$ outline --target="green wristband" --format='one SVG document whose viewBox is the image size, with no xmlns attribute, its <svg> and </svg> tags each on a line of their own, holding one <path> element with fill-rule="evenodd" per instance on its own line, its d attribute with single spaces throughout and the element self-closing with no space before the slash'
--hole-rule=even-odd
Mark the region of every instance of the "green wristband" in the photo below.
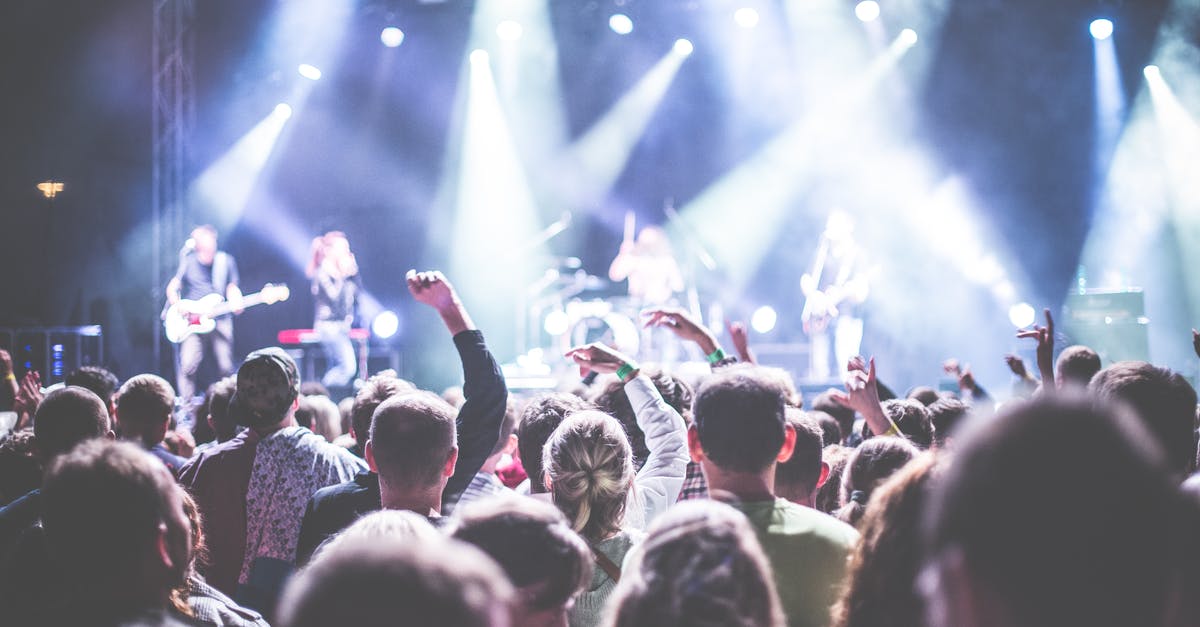
<svg viewBox="0 0 1200 627">
<path fill-rule="evenodd" d="M 706 355 L 707 361 L 711 364 L 715 364 L 726 358 L 724 351 L 718 347 L 710 354 Z"/>
<path fill-rule="evenodd" d="M 632 365 L 628 363 L 624 363 L 616 372 L 616 376 L 622 381 L 626 381 L 629 376 L 639 368 L 635 365 Z"/>
</svg>

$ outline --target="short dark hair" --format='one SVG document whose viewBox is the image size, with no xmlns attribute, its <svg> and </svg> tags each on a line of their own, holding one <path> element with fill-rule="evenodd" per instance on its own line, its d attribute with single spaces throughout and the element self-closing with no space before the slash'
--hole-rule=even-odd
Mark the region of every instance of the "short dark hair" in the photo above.
<svg viewBox="0 0 1200 627">
<path fill-rule="evenodd" d="M 835 390 L 826 390 L 815 397 L 811 404 L 811 409 L 815 411 L 821 411 L 834 417 L 837 421 L 841 430 L 843 440 L 852 433 L 855 420 L 855 411 L 835 401 Z M 826 445 L 836 444 L 841 442 L 827 442 Z"/>
<path fill-rule="evenodd" d="M 918 455 L 920 451 L 906 438 L 881 436 L 869 439 L 857 448 L 851 455 L 841 479 L 841 501 L 843 505 L 838 511 L 837 517 L 850 525 L 857 525 L 865 512 L 867 504 L 876 489 Z"/>
<path fill-rule="evenodd" d="M 469 503 L 456 510 L 450 533 L 451 537 L 467 542 L 481 549 L 499 564 L 515 587 L 522 592 L 521 597 L 531 609 L 546 610 L 563 607 L 591 581 L 593 569 L 592 554 L 585 541 L 573 531 L 564 515 L 553 505 L 534 499 L 509 496 L 489 498 Z"/>
<path fill-rule="evenodd" d="M 822 453 L 823 462 L 830 468 L 825 483 L 818 489 L 815 501 L 818 510 L 831 515 L 838 510 L 840 506 L 842 477 L 851 455 L 855 449 L 838 444 L 833 444 L 825 447 Z"/>
<path fill-rule="evenodd" d="M 323 396 L 331 398 L 330 390 L 320 381 L 303 381 L 300 386 L 299 392 L 301 396 Z"/>
<path fill-rule="evenodd" d="M 983 586 L 1013 624 L 1033 626 L 1163 624 L 1169 597 L 1184 584 L 1175 579 L 1180 569 L 1194 564 L 1195 505 L 1186 502 L 1170 474 L 1156 440 L 1135 417 L 1079 399 L 1057 395 L 1014 406 L 990 420 L 970 423 L 959 439 L 958 451 L 932 494 L 927 519 L 929 555 L 936 560 L 950 550 L 960 554 L 965 573 Z"/>
<path fill-rule="evenodd" d="M 111 403 L 116 392 L 120 385 L 120 381 L 111 371 L 99 366 L 83 366 L 65 375 L 64 385 L 81 387 L 91 390 L 107 405 Z"/>
<path fill-rule="evenodd" d="M 895 424 L 901 433 L 921 449 L 926 449 L 931 446 L 933 439 L 933 429 L 927 406 L 918 400 L 912 399 L 892 399 L 882 403 L 884 413 Z"/>
<path fill-rule="evenodd" d="M 316 627 L 337 624 L 352 624 L 358 627 L 413 627 L 429 625 L 453 625 L 457 627 L 490 627 L 498 611 L 507 614 L 513 591 L 501 569 L 480 550 L 468 544 L 450 539 L 422 542 L 385 538 L 349 542 L 332 549 L 290 581 L 281 601 L 281 624 L 285 627 Z"/>
<path fill-rule="evenodd" d="M 592 404 L 574 395 L 556 392 L 539 395 L 529 401 L 523 410 L 516 431 L 518 438 L 518 449 L 523 467 L 530 480 L 531 491 L 536 494 L 545 492 L 543 472 L 543 449 L 551 435 L 568 414 L 595 408 Z"/>
<path fill-rule="evenodd" d="M 442 473 L 447 457 L 456 444 L 456 414 L 453 408 L 438 396 L 429 392 L 413 392 L 392 397 L 381 403 L 376 409 L 372 420 L 369 440 L 379 474 L 397 485 L 414 485 L 423 487 L 435 484 Z"/>
<path fill-rule="evenodd" d="M 1056 373 L 1062 384 L 1075 386 L 1081 388 L 1086 388 L 1094 375 L 1101 370 L 1101 360 L 1099 355 L 1089 347 L 1080 345 L 1066 347 L 1060 354 L 1056 363 Z"/>
<path fill-rule="evenodd" d="M 909 391 L 906 396 L 906 400 L 911 400 L 916 401 L 924 406 L 928 406 L 937 401 L 942 396 L 934 388 L 927 386 L 917 386 Z"/>
<path fill-rule="evenodd" d="M 117 419 L 122 428 L 123 437 L 131 432 L 147 438 L 147 431 L 154 427 L 160 427 L 170 421 L 174 407 L 175 395 L 173 388 L 165 379 L 153 374 L 140 374 L 126 381 L 120 390 L 117 403 Z M 158 442 L 149 442 L 145 444 L 152 445 Z"/>
<path fill-rule="evenodd" d="M 1196 415 L 1197 393 L 1185 378 L 1167 368 L 1155 366 L 1146 362 L 1124 361 L 1112 365 L 1098 372 L 1090 382 L 1090 390 L 1102 401 L 1118 401 L 1129 405 L 1142 420 L 1166 452 L 1171 469 L 1181 480 L 1194 469 L 1196 450 L 1194 435 Z"/>
<path fill-rule="evenodd" d="M 637 424 L 636 416 L 625 390 L 625 382 L 613 377 L 592 400 L 597 408 L 613 416 L 619 421 L 629 437 L 634 457 L 635 468 L 640 468 L 650 453 L 645 442 L 645 435 Z M 665 402 L 683 416 L 690 415 L 694 395 L 692 389 L 679 377 L 654 369 L 643 369 L 642 373 L 648 376 Z"/>
<path fill-rule="evenodd" d="M 57 458 L 47 473 L 41 496 L 42 522 L 51 556 L 62 574 L 70 576 L 82 595 L 103 597 L 106 591 L 144 581 L 143 565 L 148 555 L 157 550 L 155 543 L 159 525 L 172 522 L 173 492 L 178 489 L 168 471 L 158 460 L 135 445 L 94 439 Z M 177 582 L 162 582 L 164 595 Z M 187 564 L 176 564 L 181 576 Z"/>
<path fill-rule="evenodd" d="M 927 408 L 933 429 L 934 442 L 940 447 L 944 446 L 948 438 L 970 414 L 970 406 L 958 399 L 950 398 L 942 398 Z"/>
<path fill-rule="evenodd" d="M 822 470 L 823 435 L 816 421 L 811 414 L 789 406 L 786 411 L 787 422 L 794 428 L 796 435 L 795 447 L 792 456 L 786 461 L 777 464 L 775 477 L 776 487 L 781 484 L 797 486 L 803 493 L 810 494 L 816 489 Z"/>
<path fill-rule="evenodd" d="M 110 421 L 107 404 L 94 393 L 83 387 L 69 386 L 47 393 L 36 411 L 34 426 L 35 437 L 38 449 L 46 460 L 66 452 L 86 440 L 104 436 L 110 429 Z"/>
<path fill-rule="evenodd" d="M 239 426 L 230 411 L 230 402 L 236 390 L 236 380 L 231 376 L 222 379 L 211 385 L 206 396 L 208 412 L 207 417 L 212 420 L 214 433 L 219 441 L 225 441 L 235 436 Z"/>
<path fill-rule="evenodd" d="M 841 443 L 844 436 L 839 423 L 836 418 L 824 411 L 812 410 L 807 412 L 809 417 L 813 419 L 821 430 L 822 440 L 824 446 Z"/>
<path fill-rule="evenodd" d="M 700 442 L 706 457 L 719 468 L 735 472 L 761 472 L 774 464 L 785 440 L 785 396 L 776 384 L 755 365 L 738 365 L 717 371 L 702 382 L 696 396 L 693 414 Z"/>
<path fill-rule="evenodd" d="M 414 385 L 405 380 L 398 378 L 393 372 L 387 371 L 371 376 L 359 390 L 355 396 L 351 412 L 351 424 L 360 454 L 368 437 L 371 426 L 372 417 L 377 407 L 384 401 L 396 395 L 417 391 Z"/>
</svg>

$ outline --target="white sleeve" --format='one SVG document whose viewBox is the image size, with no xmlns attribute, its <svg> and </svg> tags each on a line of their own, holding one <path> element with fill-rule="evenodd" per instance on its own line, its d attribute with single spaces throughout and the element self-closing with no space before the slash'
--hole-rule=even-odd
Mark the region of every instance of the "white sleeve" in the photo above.
<svg viewBox="0 0 1200 627">
<path fill-rule="evenodd" d="M 647 376 L 640 374 L 625 385 L 625 390 L 635 414 L 638 427 L 643 431 L 649 455 L 635 479 L 635 488 L 641 504 L 641 520 L 628 520 L 632 525 L 644 529 L 658 515 L 675 503 L 682 487 L 689 458 L 687 443 L 687 427 L 679 413 L 666 403 Z"/>
</svg>

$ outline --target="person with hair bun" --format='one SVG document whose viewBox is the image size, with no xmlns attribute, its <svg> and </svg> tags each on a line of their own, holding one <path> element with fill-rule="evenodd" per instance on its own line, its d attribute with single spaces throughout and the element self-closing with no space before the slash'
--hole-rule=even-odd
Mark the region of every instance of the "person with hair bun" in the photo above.
<svg viewBox="0 0 1200 627">
<path fill-rule="evenodd" d="M 853 452 L 845 467 L 841 485 L 841 499 L 842 507 L 835 513 L 835 517 L 853 526 L 859 526 L 873 492 L 889 478 L 916 457 L 920 451 L 908 440 L 903 437 L 875 437 L 865 442 Z"/>
</svg>

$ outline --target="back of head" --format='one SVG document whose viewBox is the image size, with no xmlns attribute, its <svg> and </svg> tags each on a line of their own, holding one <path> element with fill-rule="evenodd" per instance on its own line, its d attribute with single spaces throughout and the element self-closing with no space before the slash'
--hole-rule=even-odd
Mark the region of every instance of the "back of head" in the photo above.
<svg viewBox="0 0 1200 627">
<path fill-rule="evenodd" d="M 841 443 L 844 437 L 840 423 L 831 415 L 823 411 L 812 410 L 807 413 L 816 423 L 821 431 L 823 445 L 829 445 Z"/>
<path fill-rule="evenodd" d="M 478 549 L 461 542 L 445 539 L 417 542 L 395 539 L 348 542 L 331 551 L 305 569 L 288 584 L 281 603 L 280 624 L 286 627 L 320 627 L 343 624 L 359 627 L 422 627 L 433 625 L 464 627 L 507 627 L 509 606 L 514 592 L 499 567 Z"/>
<path fill-rule="evenodd" d="M 834 417 L 838 422 L 843 439 L 852 433 L 855 419 L 855 411 L 835 401 L 834 391 L 828 390 L 818 395 L 812 402 L 811 410 L 824 412 Z M 825 444 L 840 444 L 840 442 L 829 442 Z"/>
<path fill-rule="evenodd" d="M 114 373 L 104 368 L 97 366 L 83 366 L 66 375 L 64 379 L 65 385 L 86 388 L 94 393 L 107 405 L 111 403 L 115 394 L 120 386 L 120 382 Z"/>
<path fill-rule="evenodd" d="M 946 445 L 947 441 L 970 414 L 970 406 L 958 399 L 950 398 L 942 398 L 927 408 L 933 429 L 934 442 L 939 448 Z"/>
<path fill-rule="evenodd" d="M 341 435 L 340 416 L 337 405 L 327 396 L 302 396 L 303 402 L 307 407 L 312 425 L 310 429 L 315 433 L 323 437 L 326 441 L 331 442 Z"/>
<path fill-rule="evenodd" d="M 599 411 L 590 410 L 569 415 L 551 435 L 544 447 L 543 463 L 553 501 L 566 515 L 575 531 L 591 541 L 607 538 L 620 529 L 624 517 L 627 497 L 635 476 L 630 445 L 624 431 L 615 419 Z"/>
<path fill-rule="evenodd" d="M 644 434 L 638 426 L 634 410 L 624 389 L 624 382 L 613 377 L 592 400 L 597 408 L 616 418 L 626 430 L 633 451 L 636 467 L 640 468 L 649 454 Z M 679 413 L 686 418 L 690 413 L 693 400 L 693 391 L 681 378 L 652 369 L 647 369 L 642 372 L 648 375 L 664 400 Z"/>
<path fill-rule="evenodd" d="M 1058 387 L 1072 387 L 1080 389 L 1086 388 L 1095 374 L 1101 370 L 1101 360 L 1099 355 L 1087 346 L 1075 345 L 1066 348 L 1061 352 L 1057 360 L 1055 369 Z"/>
<path fill-rule="evenodd" d="M 718 468 L 729 472 L 752 473 L 762 472 L 774 463 L 785 441 L 785 396 L 769 377 L 755 366 L 739 366 L 722 369 L 704 381 L 697 392 L 694 410 L 694 418 L 701 446 L 707 459 Z"/>
<path fill-rule="evenodd" d="M 1195 562 L 1195 512 L 1187 508 L 1167 470 L 1160 448 L 1136 418 L 1077 399 L 1052 397 L 1021 405 L 1000 414 L 993 420 L 971 423 L 962 436 L 955 457 L 933 492 L 927 518 L 930 569 L 943 584 L 952 579 L 959 590 L 969 586 L 981 598 L 988 598 L 992 624 L 1039 626 L 1060 625 L 1161 625 L 1173 578 L 1172 565 Z M 945 608 L 955 605 L 947 588 L 935 592 L 931 581 L 925 596 Z M 942 624 L 970 624 L 968 617 L 950 616 Z"/>
<path fill-rule="evenodd" d="M 907 464 L 920 453 L 918 449 L 906 439 L 898 437 L 874 437 L 861 445 L 852 453 L 842 476 L 842 500 L 843 506 L 838 512 L 838 518 L 852 525 L 858 524 L 873 493 L 881 484 Z"/>
<path fill-rule="evenodd" d="M 933 443 L 933 429 L 927 405 L 917 400 L 908 399 L 906 400 L 889 400 L 883 402 L 883 409 L 886 416 L 897 426 L 901 433 L 921 449 L 928 449 Z"/>
<path fill-rule="evenodd" d="M 48 393 L 38 407 L 35 417 L 34 432 L 38 448 L 45 459 L 64 453 L 86 440 L 105 436 L 111 428 L 107 405 L 96 394 L 82 387 L 68 386 Z"/>
<path fill-rule="evenodd" d="M 555 507 L 545 502 L 514 496 L 485 499 L 469 503 L 456 511 L 450 536 L 474 545 L 490 556 L 504 571 L 518 592 L 519 605 L 526 615 L 542 612 L 566 612 L 573 599 L 591 579 L 593 563 L 591 552 L 583 539 L 571 529 L 563 514 Z"/>
<path fill-rule="evenodd" d="M 413 392 L 389 398 L 377 407 L 372 420 L 368 443 L 381 478 L 392 486 L 419 489 L 432 487 L 444 480 L 443 470 L 451 452 L 456 446 L 456 412 L 437 395 L 427 392 Z"/>
<path fill-rule="evenodd" d="M 768 561 L 749 523 L 741 513 L 729 506 L 715 501 L 700 500 L 683 502 L 673 507 L 655 520 L 642 544 L 638 547 L 610 602 L 610 625 L 614 627 L 783 627 L 785 620 Z"/>
<path fill-rule="evenodd" d="M 119 603 L 121 599 L 153 599 L 157 594 L 164 603 L 167 591 L 180 582 L 188 563 L 190 536 L 177 487 L 163 464 L 133 444 L 95 440 L 86 443 L 57 459 L 48 472 L 42 490 L 42 521 L 51 557 L 75 594 L 100 603 Z M 160 552 L 158 540 L 163 529 L 167 532 L 165 547 L 172 561 L 172 572 L 156 571 L 153 566 Z"/>
<path fill-rule="evenodd" d="M 308 564 L 312 564 L 330 554 L 335 554 L 340 546 L 350 543 L 395 540 L 402 540 L 415 543 L 420 543 L 439 540 L 443 537 L 432 525 L 426 517 L 411 511 L 403 510 L 378 510 L 362 516 L 349 526 L 320 545 L 314 553 Z"/>
<path fill-rule="evenodd" d="M 1102 401 L 1125 403 L 1131 407 L 1164 449 L 1171 469 L 1181 481 L 1194 468 L 1196 451 L 1194 436 L 1197 396 L 1196 392 L 1184 377 L 1168 369 L 1144 362 L 1127 361 L 1116 363 L 1098 372 L 1090 383 L 1090 391 Z"/>
<path fill-rule="evenodd" d="M 931 405 L 941 397 L 934 388 L 926 386 L 918 386 L 909 391 L 906 397 L 907 400 L 915 401 L 926 407 Z"/>
<path fill-rule="evenodd" d="M 211 385 L 207 394 L 208 418 L 211 422 L 215 435 L 219 441 L 225 441 L 232 438 L 236 435 L 239 426 L 233 418 L 230 409 L 230 402 L 236 390 L 236 380 L 232 377 L 227 377 Z"/>
<path fill-rule="evenodd" d="M 828 514 L 833 514 L 841 505 L 841 489 L 842 479 L 846 467 L 854 449 L 838 444 L 825 446 L 821 456 L 829 469 L 826 481 L 818 490 L 815 501 L 816 509 Z"/>
<path fill-rule="evenodd" d="M 500 425 L 499 436 L 489 456 L 497 455 L 505 451 L 509 446 L 510 441 L 515 433 L 520 414 L 518 402 L 510 398 L 506 406 L 505 413 Z"/>
<path fill-rule="evenodd" d="M 799 409 L 789 407 L 786 411 L 787 420 L 795 430 L 796 440 L 792 456 L 787 461 L 776 464 L 775 481 L 775 493 L 790 500 L 807 499 L 817 488 L 821 477 L 823 465 L 822 457 L 823 445 L 823 435 L 816 422 L 812 417 Z"/>
<path fill-rule="evenodd" d="M 522 412 L 516 431 L 518 438 L 518 449 L 522 464 L 529 478 L 532 493 L 544 493 L 542 462 L 543 450 L 547 440 L 568 414 L 594 408 L 591 404 L 574 395 L 562 393 L 551 393 L 538 396 L 530 400 Z"/>
<path fill-rule="evenodd" d="M 121 428 L 122 436 L 141 439 L 145 445 L 158 444 L 170 421 L 175 401 L 175 392 L 167 380 L 152 374 L 140 374 L 126 381 L 122 386 L 118 395 L 117 408 L 117 420 Z"/>
<path fill-rule="evenodd" d="M 299 395 L 300 379 L 295 362 L 285 351 L 275 346 L 251 352 L 239 368 L 236 379 L 236 391 L 231 403 L 231 412 L 238 423 L 260 430 L 274 428 L 288 418 Z"/>
<path fill-rule="evenodd" d="M 914 587 L 896 583 L 917 581 L 923 562 L 921 519 L 927 502 L 931 483 L 940 467 L 932 453 L 924 453 L 883 483 L 872 498 L 860 525 L 862 540 L 856 547 L 851 559 L 846 587 L 834 613 L 834 624 L 840 627 L 867 625 L 882 627 L 896 627 L 924 624 L 924 603 Z"/>
<path fill-rule="evenodd" d="M 397 395 L 417 391 L 411 383 L 399 378 L 390 372 L 376 374 L 369 378 L 355 396 L 351 410 L 351 425 L 360 451 L 368 438 L 371 425 L 371 421 L 375 411 L 381 403 L 390 398 Z"/>
</svg>

